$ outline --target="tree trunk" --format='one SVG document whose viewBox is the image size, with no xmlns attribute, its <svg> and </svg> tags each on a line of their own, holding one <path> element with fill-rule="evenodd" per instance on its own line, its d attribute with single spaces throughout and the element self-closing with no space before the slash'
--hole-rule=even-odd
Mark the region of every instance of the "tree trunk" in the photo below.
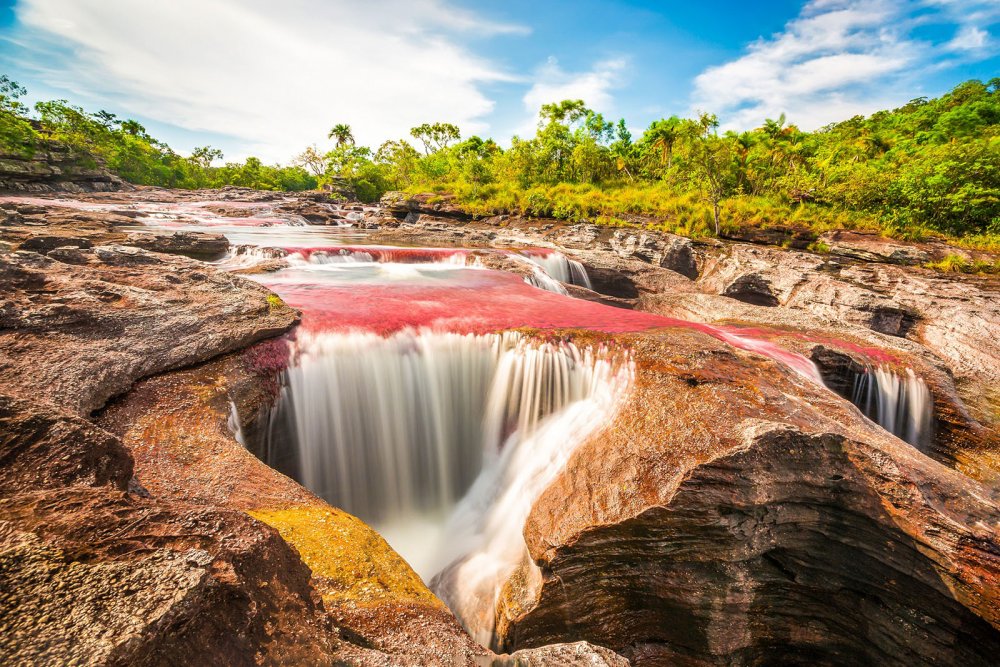
<svg viewBox="0 0 1000 667">
<path fill-rule="evenodd" d="M 715 232 L 717 237 L 721 236 L 720 235 L 720 208 L 718 200 L 713 201 L 714 215 Z"/>
</svg>

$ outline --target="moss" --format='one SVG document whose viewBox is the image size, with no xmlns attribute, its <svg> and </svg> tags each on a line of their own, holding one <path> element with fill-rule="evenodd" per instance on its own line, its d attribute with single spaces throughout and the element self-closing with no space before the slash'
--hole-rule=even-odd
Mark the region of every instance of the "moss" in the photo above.
<svg viewBox="0 0 1000 667">
<path fill-rule="evenodd" d="M 272 293 L 267 296 L 267 302 L 272 312 L 286 307 L 282 299 L 277 295 Z"/>
<path fill-rule="evenodd" d="M 326 603 L 364 605 L 388 602 L 413 602 L 441 608 L 443 604 L 434 596 L 408 564 L 371 528 L 355 517 L 337 509 L 320 506 L 277 509 L 258 509 L 247 511 L 251 516 L 277 529 L 284 540 L 296 548 L 302 559 L 311 569 L 318 590 Z"/>
</svg>

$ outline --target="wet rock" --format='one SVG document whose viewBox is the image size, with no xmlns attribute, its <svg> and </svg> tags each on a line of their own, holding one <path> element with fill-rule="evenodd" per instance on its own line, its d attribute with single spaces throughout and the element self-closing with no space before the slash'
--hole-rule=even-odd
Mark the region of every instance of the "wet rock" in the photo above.
<svg viewBox="0 0 1000 667">
<path fill-rule="evenodd" d="M 129 245 L 153 252 L 182 255 L 193 258 L 210 260 L 222 257 L 229 248 L 229 241 L 224 235 L 199 232 L 178 231 L 171 234 L 150 234 L 138 233 L 129 235 L 125 243 Z"/>
</svg>

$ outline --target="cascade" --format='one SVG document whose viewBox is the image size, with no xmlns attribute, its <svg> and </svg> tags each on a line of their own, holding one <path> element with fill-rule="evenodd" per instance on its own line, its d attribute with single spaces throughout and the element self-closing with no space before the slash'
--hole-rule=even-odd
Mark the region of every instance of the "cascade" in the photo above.
<svg viewBox="0 0 1000 667">
<path fill-rule="evenodd" d="M 229 412 L 227 420 L 227 425 L 233 435 L 235 440 L 246 448 L 246 439 L 242 429 L 241 423 L 235 402 L 230 399 L 229 404 Z"/>
<path fill-rule="evenodd" d="M 286 256 L 286 252 L 282 249 L 248 244 L 240 244 L 238 245 L 231 245 L 226 255 L 215 263 L 226 268 L 233 269 L 249 267 L 273 259 L 279 259 Z"/>
<path fill-rule="evenodd" d="M 894 435 L 919 448 L 927 447 L 931 438 L 933 405 L 931 394 L 924 381 L 915 375 L 912 369 L 907 368 L 904 374 L 900 374 L 885 365 L 874 368 L 867 368 L 855 375 L 851 400 L 864 414 Z"/>
<path fill-rule="evenodd" d="M 269 441 L 263 450 L 265 461 L 294 476 L 317 495 L 375 525 L 421 574 L 429 577 L 446 564 L 436 553 L 434 534 L 477 478 L 508 455 L 506 442 L 527 442 L 547 430 L 546 424 L 571 406 L 586 404 L 606 384 L 613 365 L 610 354 L 579 349 L 570 343 L 532 341 L 516 333 L 474 335 L 407 329 L 385 337 L 372 333 L 300 332 L 293 346 L 293 362 L 285 374 L 285 386 L 271 420 Z M 555 435 L 557 448 L 571 448 L 573 431 L 565 429 Z M 589 406 L 584 422 L 605 414 Z M 428 528 L 412 534 L 415 524 Z"/>
<path fill-rule="evenodd" d="M 544 269 L 546 274 L 557 281 L 592 289 L 592 284 L 584 266 L 578 261 L 570 259 L 561 253 L 556 251 L 548 252 L 533 250 L 522 253 L 528 260 Z"/>
<path fill-rule="evenodd" d="M 568 292 L 562 283 L 550 276 L 545 270 L 538 266 L 534 266 L 531 275 L 525 278 L 525 282 L 535 287 L 551 292 L 568 296 Z"/>
<path fill-rule="evenodd" d="M 317 250 L 305 254 L 298 252 L 289 255 L 290 261 L 294 263 L 335 264 L 370 263 L 375 262 L 375 259 L 371 253 L 362 251 L 351 251 L 345 248 L 340 250 L 332 249 L 328 251 Z"/>
<path fill-rule="evenodd" d="M 540 581 L 541 573 L 529 556 L 522 532 L 530 510 L 539 496 L 563 469 L 573 451 L 612 419 L 632 379 L 634 368 L 630 360 L 594 354 L 588 350 L 584 355 L 587 374 L 574 389 L 575 399 L 531 428 L 514 430 L 451 515 L 445 529 L 448 538 L 436 556 L 436 562 L 446 566 L 431 583 L 432 588 L 446 603 L 476 640 L 483 646 L 492 646 L 494 636 L 496 604 L 503 584 L 518 566 L 524 566 L 531 581 Z"/>
</svg>

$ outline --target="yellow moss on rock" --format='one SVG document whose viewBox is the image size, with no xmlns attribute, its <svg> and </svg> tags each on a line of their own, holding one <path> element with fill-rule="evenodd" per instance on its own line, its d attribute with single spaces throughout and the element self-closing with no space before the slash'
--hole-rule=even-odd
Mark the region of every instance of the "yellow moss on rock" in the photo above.
<svg viewBox="0 0 1000 667">
<path fill-rule="evenodd" d="M 297 549 L 302 559 L 312 570 L 314 583 L 326 603 L 339 605 L 347 603 L 361 606 L 385 602 L 415 602 L 437 607 L 443 607 L 408 564 L 372 529 L 356 517 L 334 508 L 316 507 L 295 507 L 283 509 L 256 509 L 248 511 L 250 515 L 278 530 L 283 539 Z"/>
</svg>

